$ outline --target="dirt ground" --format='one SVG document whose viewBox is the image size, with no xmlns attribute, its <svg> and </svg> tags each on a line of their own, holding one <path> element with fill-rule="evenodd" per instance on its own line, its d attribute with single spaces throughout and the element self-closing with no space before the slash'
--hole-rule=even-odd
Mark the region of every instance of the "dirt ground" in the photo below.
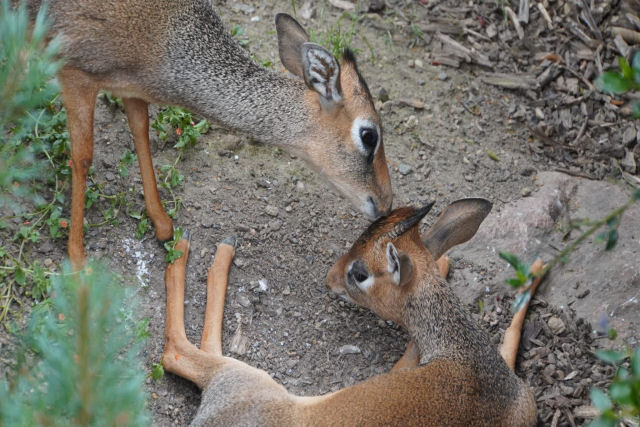
<svg viewBox="0 0 640 427">
<path fill-rule="evenodd" d="M 198 343 L 204 314 L 206 273 L 217 243 L 230 234 L 239 237 L 227 295 L 223 334 L 224 352 L 264 370 L 295 394 L 308 395 L 330 392 L 389 370 L 405 349 L 406 333 L 364 310 L 337 299 L 325 289 L 324 280 L 327 270 L 369 223 L 301 161 L 276 148 L 257 144 L 214 125 L 177 167 L 185 176 L 184 187 L 176 190 L 185 205 L 175 224 L 191 231 L 192 250 L 188 266 L 185 305 L 187 336 Z M 482 82 L 472 68 L 450 68 L 423 61 L 430 45 L 409 46 L 412 38 L 407 28 L 386 29 L 380 16 L 366 16 L 358 25 L 354 45 L 358 50 L 359 67 L 376 98 L 383 87 L 393 101 L 418 97 L 424 101 L 424 108 L 416 109 L 400 102 L 387 103 L 380 111 L 384 129 L 384 143 L 394 189 L 394 207 L 436 201 L 435 213 L 425 220 L 429 224 L 447 204 L 462 197 L 484 197 L 494 202 L 494 210 L 534 189 L 536 172 L 569 167 L 563 160 L 529 148 L 532 139 L 529 129 L 511 117 L 513 106 L 528 103 L 523 93 L 500 89 Z M 136 221 L 122 214 L 120 226 L 92 228 L 86 233 L 85 246 L 89 256 L 104 259 L 133 286 L 138 286 L 142 315 L 150 317 L 150 335 L 144 356 L 148 366 L 160 360 L 164 342 L 164 248 L 149 232 L 142 241 L 135 240 Z M 544 345 L 535 345 L 525 350 L 519 373 L 535 387 L 543 424 L 550 424 L 553 416 L 559 425 L 582 424 L 568 409 L 588 404 L 588 387 L 604 383 L 609 372 L 592 357 L 589 325 L 571 328 L 559 335 L 542 327 L 542 335 L 558 346 L 550 349 L 574 358 L 576 347 L 584 360 L 566 402 L 552 393 L 556 383 L 544 379 L 562 380 L 571 372 L 557 364 L 560 373 L 545 368 L 540 361 Z M 112 110 L 99 102 L 96 114 L 95 175 L 110 194 L 134 185 L 140 210 L 144 205 L 140 176 L 135 166 L 126 180 L 113 173 L 125 148 L 134 149 L 124 113 Z M 247 48 L 262 60 L 272 60 L 275 73 L 280 71 L 273 17 L 278 12 L 292 13 L 290 0 L 267 2 L 243 2 L 255 9 L 247 14 L 233 2 L 217 2 L 218 12 L 230 29 L 236 24 L 246 28 Z M 147 380 L 154 425 L 188 425 L 201 401 L 197 387 L 169 373 L 158 382 Z M 485 314 L 478 314 L 498 340 L 506 320 L 491 324 L 492 316 L 510 290 L 497 281 L 485 299 Z M 321 1 L 314 18 L 300 22 L 318 33 L 337 21 L 342 12 Z M 548 306 L 541 300 L 534 306 L 536 316 L 545 321 L 551 316 L 560 316 L 567 325 L 584 325 L 569 312 Z M 66 241 L 45 242 L 33 256 L 61 261 L 66 253 Z M 172 163 L 175 153 L 170 144 L 151 138 L 155 165 Z M 402 13 L 421 13 L 420 1 L 400 4 Z M 88 222 L 100 222 L 99 211 L 88 209 Z M 607 158 L 595 162 L 608 168 Z M 371 49 L 377 54 L 372 62 Z"/>
</svg>

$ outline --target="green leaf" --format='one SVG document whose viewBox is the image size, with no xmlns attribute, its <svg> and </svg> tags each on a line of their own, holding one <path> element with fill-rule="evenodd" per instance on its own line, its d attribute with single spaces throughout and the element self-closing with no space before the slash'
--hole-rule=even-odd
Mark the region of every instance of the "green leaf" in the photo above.
<svg viewBox="0 0 640 427">
<path fill-rule="evenodd" d="M 640 377 L 640 344 L 636 349 L 632 357 L 631 368 L 633 375 Z"/>
<path fill-rule="evenodd" d="M 622 352 L 613 350 L 607 350 L 599 349 L 595 351 L 595 356 L 599 359 L 607 363 L 613 364 L 617 364 L 621 362 L 625 359 L 626 355 Z"/>
<path fill-rule="evenodd" d="M 640 102 L 635 102 L 633 105 L 632 110 L 633 117 L 637 119 L 640 118 Z M 640 76 L 640 73 L 637 73 L 636 76 Z"/>
<path fill-rule="evenodd" d="M 164 374 L 164 369 L 162 365 L 162 364 L 157 363 L 153 363 L 152 366 L 152 370 L 150 375 L 151 377 L 154 381 L 158 381 L 163 378 Z"/>
<path fill-rule="evenodd" d="M 617 336 L 618 335 L 616 330 L 614 328 L 610 328 L 608 331 L 608 338 L 611 340 L 615 340 Z"/>
<path fill-rule="evenodd" d="M 596 388 L 592 388 L 590 392 L 590 397 L 595 407 L 601 412 L 603 412 L 608 409 L 612 408 L 612 403 L 609 397 L 601 390 Z"/>
<path fill-rule="evenodd" d="M 17 284 L 21 286 L 24 286 L 26 282 L 26 274 L 24 270 L 19 266 L 15 268 L 14 273 L 14 277 Z"/>
<path fill-rule="evenodd" d="M 528 290 L 518 295 L 517 296 L 514 302 L 512 311 L 515 313 L 516 312 L 523 308 L 526 303 L 530 300 L 530 291 Z"/>
<path fill-rule="evenodd" d="M 609 389 L 610 397 L 612 400 L 620 404 L 629 405 L 633 403 L 632 389 L 631 385 L 627 382 L 616 382 L 611 385 Z"/>
<path fill-rule="evenodd" d="M 616 228 L 614 228 L 609 231 L 607 242 L 605 249 L 605 251 L 608 251 L 612 249 L 616 246 L 618 238 L 618 232 Z"/>
<path fill-rule="evenodd" d="M 588 424 L 588 427 L 615 427 L 617 423 L 615 419 L 609 418 L 599 418 L 601 419 L 596 419 L 592 421 Z"/>
<path fill-rule="evenodd" d="M 514 254 L 510 252 L 503 251 L 499 251 L 499 256 L 508 262 L 514 269 L 518 270 L 520 265 L 521 265 L 521 262 L 518 257 Z"/>
<path fill-rule="evenodd" d="M 631 65 L 633 69 L 636 74 L 640 74 L 640 51 L 637 51 L 634 55 L 632 59 L 632 63 Z"/>
<path fill-rule="evenodd" d="M 630 90 L 633 84 L 631 80 L 625 78 L 617 71 L 607 71 L 596 78 L 595 85 L 602 90 L 614 94 L 621 94 L 626 92 Z"/>
<path fill-rule="evenodd" d="M 624 57 L 620 56 L 618 59 L 619 64 L 622 74 L 625 79 L 632 80 L 633 78 L 633 71 Z"/>
</svg>

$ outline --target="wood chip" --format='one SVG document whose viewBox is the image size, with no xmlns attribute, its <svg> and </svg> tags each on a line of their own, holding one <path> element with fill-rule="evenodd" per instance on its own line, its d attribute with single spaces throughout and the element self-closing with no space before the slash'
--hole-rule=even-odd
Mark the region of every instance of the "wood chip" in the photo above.
<svg viewBox="0 0 640 427">
<path fill-rule="evenodd" d="M 493 65 L 488 57 L 472 49 L 467 48 L 447 35 L 441 33 L 437 33 L 436 36 L 443 44 L 443 49 L 446 49 L 446 53 L 458 56 L 468 62 L 473 62 L 493 69 Z"/>
<path fill-rule="evenodd" d="M 534 75 L 528 74 L 495 73 L 482 73 L 480 77 L 482 81 L 489 84 L 510 89 L 521 89 L 526 90 L 538 88 L 538 83 Z"/>
<path fill-rule="evenodd" d="M 511 20 L 515 28 L 518 35 L 519 39 L 524 39 L 524 32 L 516 14 L 515 13 L 508 5 L 504 9 L 506 13 Z"/>
<path fill-rule="evenodd" d="M 598 417 L 599 416 L 599 412 L 595 407 L 591 406 L 580 406 L 576 408 L 575 409 L 573 413 L 576 418 L 589 419 L 593 419 Z"/>
<path fill-rule="evenodd" d="M 340 9 L 350 11 L 355 10 L 355 5 L 352 3 L 348 1 L 344 0 L 329 0 L 329 3 L 333 6 Z"/>
<path fill-rule="evenodd" d="M 638 30 L 640 30 L 640 18 L 637 18 L 639 17 L 635 15 L 630 13 L 626 13 L 625 16 L 630 23 Z"/>
<path fill-rule="evenodd" d="M 529 4 L 529 0 L 520 0 L 519 6 L 518 19 L 520 22 L 524 23 L 528 23 L 529 21 L 529 10 L 530 6 Z"/>
<path fill-rule="evenodd" d="M 553 29 L 553 23 L 551 18 L 548 12 L 544 6 L 540 1 L 536 5 L 547 25 L 548 29 Z"/>
<path fill-rule="evenodd" d="M 420 110 L 424 109 L 425 105 L 423 101 L 419 98 L 404 98 L 396 101 L 398 104 L 403 105 L 409 106 L 414 108 Z"/>
<path fill-rule="evenodd" d="M 640 32 L 639 32 L 622 27 L 613 26 L 611 29 L 613 35 L 620 35 L 624 40 L 626 42 L 630 44 L 640 44 Z"/>
<path fill-rule="evenodd" d="M 435 19 L 425 24 L 420 25 L 420 29 L 425 33 L 437 33 L 456 34 L 460 34 L 462 29 L 458 21 L 453 20 L 449 19 Z"/>
<path fill-rule="evenodd" d="M 621 56 L 625 57 L 626 58 L 628 54 L 630 49 L 629 45 L 628 45 L 620 34 L 617 34 L 614 39 L 614 44 L 616 47 Z"/>
<path fill-rule="evenodd" d="M 591 47 L 596 47 L 599 43 L 595 40 L 590 37 L 583 31 L 578 23 L 569 18 L 566 18 L 566 21 L 571 32 L 575 35 L 586 44 Z"/>
</svg>

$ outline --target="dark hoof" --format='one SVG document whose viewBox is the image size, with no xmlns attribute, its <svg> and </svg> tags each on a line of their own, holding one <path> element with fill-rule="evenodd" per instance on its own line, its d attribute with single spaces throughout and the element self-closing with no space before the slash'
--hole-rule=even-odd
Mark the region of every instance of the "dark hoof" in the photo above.
<svg viewBox="0 0 640 427">
<path fill-rule="evenodd" d="M 230 245 L 231 246 L 235 249 L 237 244 L 237 240 L 236 236 L 229 236 L 225 238 L 224 238 L 221 243 L 224 244 Z"/>
</svg>

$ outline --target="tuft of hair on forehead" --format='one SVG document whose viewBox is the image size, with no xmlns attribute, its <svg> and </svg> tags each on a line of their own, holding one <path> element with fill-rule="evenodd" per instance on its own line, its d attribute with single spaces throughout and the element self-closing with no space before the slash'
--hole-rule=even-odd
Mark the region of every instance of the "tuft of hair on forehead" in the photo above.
<svg viewBox="0 0 640 427">
<path fill-rule="evenodd" d="M 373 222 L 361 235 L 354 244 L 353 247 L 363 247 L 376 240 L 380 236 L 389 232 L 391 232 L 398 223 L 411 217 L 416 213 L 417 209 L 409 206 L 398 208 L 385 217 L 382 217 Z M 415 225 L 413 228 L 419 224 L 419 220 Z"/>
<path fill-rule="evenodd" d="M 366 82 L 362 76 L 358 68 L 356 58 L 354 53 L 350 48 L 345 48 L 343 52 L 342 58 L 342 62 L 343 66 L 351 67 L 353 69 L 357 76 L 359 84 L 368 98 L 372 99 L 372 97 L 368 86 Z"/>
</svg>

